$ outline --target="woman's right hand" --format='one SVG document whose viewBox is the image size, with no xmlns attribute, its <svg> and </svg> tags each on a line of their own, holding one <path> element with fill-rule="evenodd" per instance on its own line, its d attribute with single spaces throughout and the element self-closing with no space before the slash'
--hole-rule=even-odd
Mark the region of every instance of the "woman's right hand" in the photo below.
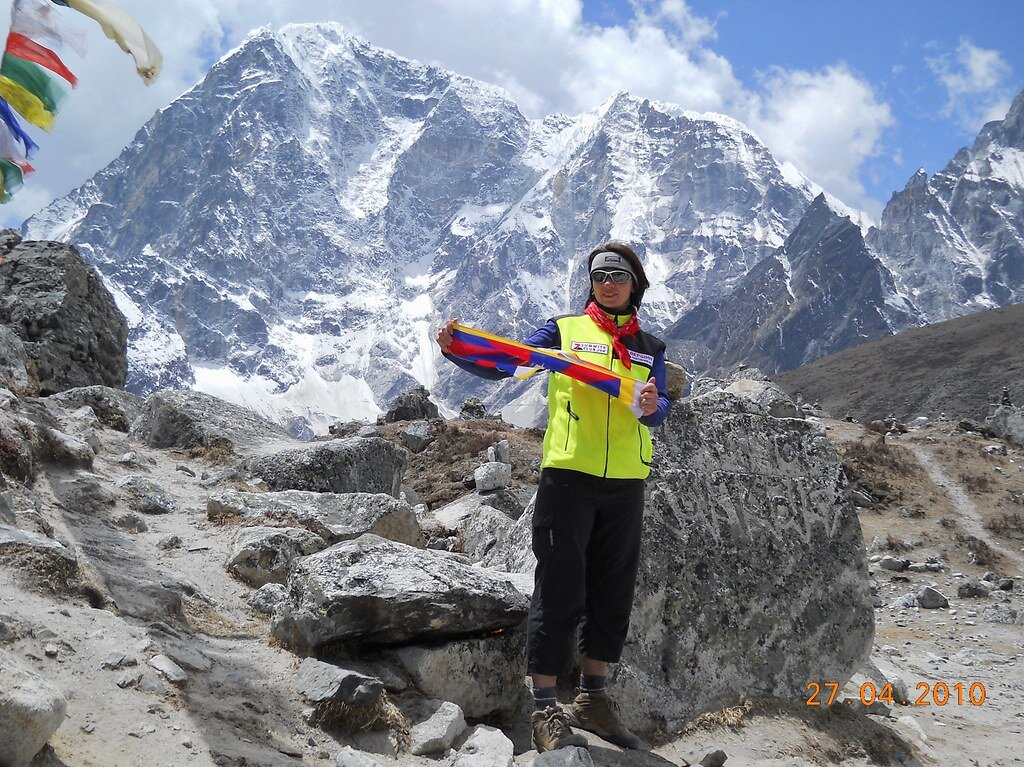
<svg viewBox="0 0 1024 767">
<path fill-rule="evenodd" d="M 444 353 L 449 353 L 453 338 L 452 333 L 453 325 L 459 321 L 458 318 L 452 318 L 446 322 L 444 326 L 437 333 L 435 340 Z"/>
</svg>

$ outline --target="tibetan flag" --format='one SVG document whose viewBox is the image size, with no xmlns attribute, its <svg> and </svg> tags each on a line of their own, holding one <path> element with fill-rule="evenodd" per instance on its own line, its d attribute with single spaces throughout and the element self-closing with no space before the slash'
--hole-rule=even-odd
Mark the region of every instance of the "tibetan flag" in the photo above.
<svg viewBox="0 0 1024 767">
<path fill-rule="evenodd" d="M 518 378 L 526 378 L 542 369 L 562 374 L 600 390 L 625 405 L 638 417 L 643 414 L 639 404 L 640 390 L 645 382 L 618 374 L 601 366 L 581 359 L 562 350 L 535 348 L 495 335 L 455 323 L 452 330 L 453 341 L 449 353 L 481 366 L 500 370 Z"/>
<path fill-rule="evenodd" d="M 162 55 L 157 47 L 138 23 L 131 15 L 106 0 L 51 0 L 56 4 L 71 8 L 97 21 L 100 25 L 107 37 L 116 41 L 123 51 L 131 55 L 135 61 L 137 72 L 147 85 L 153 84 L 158 76 L 162 67 Z"/>
</svg>

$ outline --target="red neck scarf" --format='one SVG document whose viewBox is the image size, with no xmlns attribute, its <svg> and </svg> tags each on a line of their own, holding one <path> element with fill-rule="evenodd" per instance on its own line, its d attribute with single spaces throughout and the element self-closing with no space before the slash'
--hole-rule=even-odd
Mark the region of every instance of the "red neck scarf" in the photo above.
<svg viewBox="0 0 1024 767">
<path fill-rule="evenodd" d="M 622 338 L 632 336 L 640 331 L 640 325 L 635 314 L 625 323 L 619 327 L 616 321 L 602 310 L 597 303 L 592 301 L 587 305 L 585 312 L 601 330 L 609 334 L 612 338 L 612 347 L 626 369 L 631 369 L 631 359 Z"/>
</svg>

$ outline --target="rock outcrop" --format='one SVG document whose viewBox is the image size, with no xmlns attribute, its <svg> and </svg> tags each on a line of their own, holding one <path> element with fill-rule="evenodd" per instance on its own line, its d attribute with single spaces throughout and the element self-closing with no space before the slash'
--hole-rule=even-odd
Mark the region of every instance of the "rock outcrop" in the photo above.
<svg viewBox="0 0 1024 767">
<path fill-rule="evenodd" d="M 331 493 L 318 493 L 294 490 L 262 493 L 245 493 L 233 490 L 209 496 L 207 512 L 210 521 L 221 522 L 239 521 L 245 524 L 272 526 L 300 526 L 316 534 L 332 545 L 341 541 L 356 538 L 365 533 L 370 533 L 398 542 L 419 547 L 423 546 L 423 537 L 415 515 L 407 504 L 389 495 L 358 492 L 341 494 Z"/>
<path fill-rule="evenodd" d="M 64 720 L 67 703 L 63 694 L 50 683 L 17 661 L 14 657 L 0 649 L 0 763 L 6 767 L 27 767 Z"/>
<path fill-rule="evenodd" d="M 874 626 L 865 552 L 859 522 L 844 494 L 845 479 L 836 453 L 821 427 L 805 420 L 773 418 L 764 406 L 740 393 L 747 387 L 730 387 L 737 391 L 717 390 L 675 405 L 663 429 L 656 434 L 657 466 L 647 484 L 644 549 L 628 641 L 615 683 L 624 719 L 636 729 L 670 731 L 703 711 L 748 697 L 800 698 L 808 679 L 846 680 L 854 673 L 870 652 Z M 528 508 L 507 539 L 488 555 L 484 563 L 530 573 L 534 563 L 530 547 L 532 508 Z"/>
<path fill-rule="evenodd" d="M 102 385 L 123 389 L 127 371 L 127 324 L 95 270 L 87 265 L 73 246 L 51 242 L 21 241 L 9 248 L 0 264 L 0 326 L 8 326 L 21 340 L 27 359 L 24 363 L 16 363 L 13 378 L 19 378 L 18 367 L 30 369 L 28 387 L 46 395 L 81 386 Z M 12 347 L 9 340 L 2 345 Z"/>
<path fill-rule="evenodd" d="M 298 490 L 326 493 L 386 493 L 395 497 L 399 496 L 407 455 L 404 450 L 393 443 L 380 438 L 350 438 L 309 444 L 250 459 L 247 464 L 248 470 L 265 481 L 270 490 Z"/>
<path fill-rule="evenodd" d="M 368 534 L 357 539 L 343 542 L 298 561 L 288 581 L 289 600 L 275 610 L 272 634 L 292 649 L 310 649 L 337 642 L 395 645 L 482 635 L 518 625 L 526 615 L 527 601 L 508 581 L 463 563 L 446 552 L 418 549 Z"/>
<path fill-rule="evenodd" d="M 245 449 L 275 441 L 292 441 L 291 436 L 283 429 L 249 410 L 201 392 L 168 390 L 154 393 L 146 399 L 138 418 L 132 424 L 130 434 L 151 447 L 217 450 L 242 453 Z"/>
</svg>

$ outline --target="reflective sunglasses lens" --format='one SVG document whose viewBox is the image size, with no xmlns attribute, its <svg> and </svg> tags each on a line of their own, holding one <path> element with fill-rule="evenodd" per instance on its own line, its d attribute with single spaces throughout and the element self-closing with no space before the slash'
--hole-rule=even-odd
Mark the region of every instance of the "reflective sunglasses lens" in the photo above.
<svg viewBox="0 0 1024 767">
<path fill-rule="evenodd" d="M 628 272 L 620 270 L 610 271 L 595 271 L 591 273 L 591 278 L 595 284 L 602 284 L 609 279 L 615 284 L 625 284 L 630 280 L 631 276 Z"/>
</svg>

